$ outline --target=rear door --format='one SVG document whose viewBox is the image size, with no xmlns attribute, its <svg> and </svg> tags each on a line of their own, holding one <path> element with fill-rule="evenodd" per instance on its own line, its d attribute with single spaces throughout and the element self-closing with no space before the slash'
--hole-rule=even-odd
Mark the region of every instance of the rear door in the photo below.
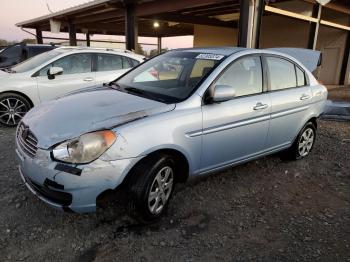
<svg viewBox="0 0 350 262">
<path fill-rule="evenodd" d="M 110 82 L 114 80 L 129 70 L 133 66 L 131 62 L 128 58 L 121 55 L 114 54 L 98 53 L 95 56 L 96 83 L 101 84 Z"/>
<path fill-rule="evenodd" d="M 37 81 L 38 89 L 41 101 L 50 100 L 67 93 L 87 87 L 95 85 L 95 72 L 92 72 L 92 54 L 88 53 L 79 53 L 75 54 L 69 55 L 59 59 L 54 62 L 43 68 L 38 72 L 36 77 Z M 63 68 L 63 75 L 58 75 L 53 79 L 49 79 L 47 74 L 49 69 L 54 66 Z"/>
<path fill-rule="evenodd" d="M 268 149 L 277 149 L 288 145 L 293 142 L 294 139 L 303 125 L 305 112 L 309 107 L 312 96 L 311 88 L 310 88 L 304 70 L 289 60 L 279 56 L 264 56 L 267 68 L 269 83 L 269 93 L 272 105 L 270 127 L 267 145 Z"/>
<path fill-rule="evenodd" d="M 201 161 L 202 171 L 213 169 L 256 156 L 264 151 L 269 126 L 270 114 L 270 101 L 268 93 L 264 92 L 264 80 L 261 59 L 259 55 L 254 55 L 241 58 L 233 62 L 216 81 L 213 85 L 230 85 L 235 89 L 236 95 L 232 100 L 220 103 L 207 104 L 202 106 L 203 118 L 202 158 Z"/>
</svg>

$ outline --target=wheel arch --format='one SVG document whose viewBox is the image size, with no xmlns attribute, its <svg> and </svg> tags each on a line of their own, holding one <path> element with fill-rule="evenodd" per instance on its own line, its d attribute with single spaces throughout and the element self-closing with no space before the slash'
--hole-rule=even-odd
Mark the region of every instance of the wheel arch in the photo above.
<svg viewBox="0 0 350 262">
<path fill-rule="evenodd" d="M 176 162 L 177 174 L 176 180 L 181 183 L 182 183 L 186 182 L 189 176 L 190 169 L 190 165 L 188 160 L 186 156 L 180 151 L 176 149 L 172 148 L 161 148 L 163 149 L 158 149 L 151 152 L 141 159 L 136 163 L 134 165 L 129 171 L 125 177 L 121 185 L 124 186 L 128 186 L 134 181 L 135 177 L 133 177 L 133 170 L 135 170 L 138 166 L 143 164 L 143 163 L 159 157 L 164 155 L 168 155 L 174 158 L 175 162 Z"/>
<path fill-rule="evenodd" d="M 8 90 L 6 91 L 0 92 L 0 95 L 7 94 L 11 94 L 11 93 L 19 95 L 25 98 L 30 104 L 31 108 L 34 107 L 34 103 L 33 103 L 32 99 L 25 94 L 21 92 L 12 90 Z"/>
</svg>

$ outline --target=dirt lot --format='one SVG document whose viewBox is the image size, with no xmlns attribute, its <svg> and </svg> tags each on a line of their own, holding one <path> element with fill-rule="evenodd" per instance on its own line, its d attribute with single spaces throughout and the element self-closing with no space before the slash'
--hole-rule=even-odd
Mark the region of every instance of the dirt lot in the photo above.
<svg viewBox="0 0 350 262">
<path fill-rule="evenodd" d="M 318 140 L 313 152 L 307 159 L 295 162 L 282 162 L 278 156 L 271 156 L 207 177 L 196 180 L 178 188 L 167 216 L 155 225 L 149 226 L 142 226 L 131 220 L 125 214 L 122 205 L 117 204 L 96 214 L 80 215 L 63 213 L 49 208 L 33 196 L 21 183 L 15 162 L 14 143 L 14 129 L 0 129 L 0 261 L 199 261 L 212 261 L 216 260 L 235 261 L 350 261 L 350 122 L 340 122 L 320 121 Z"/>
</svg>

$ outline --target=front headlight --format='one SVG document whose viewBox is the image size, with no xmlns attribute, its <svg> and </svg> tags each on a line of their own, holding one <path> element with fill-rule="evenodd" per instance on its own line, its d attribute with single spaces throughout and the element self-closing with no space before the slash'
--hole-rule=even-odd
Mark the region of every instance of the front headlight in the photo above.
<svg viewBox="0 0 350 262">
<path fill-rule="evenodd" d="M 105 131 L 100 131 L 89 133 L 82 135 L 78 138 L 67 141 L 55 147 L 52 152 L 54 158 L 57 160 L 69 163 L 82 164 L 88 163 L 93 161 L 100 157 L 112 144 L 116 141 L 117 137 L 115 133 L 109 130 Z"/>
</svg>

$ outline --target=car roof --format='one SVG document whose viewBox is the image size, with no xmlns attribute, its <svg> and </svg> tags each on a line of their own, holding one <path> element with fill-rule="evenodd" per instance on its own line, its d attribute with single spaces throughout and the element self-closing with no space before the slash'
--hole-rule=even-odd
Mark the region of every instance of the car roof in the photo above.
<svg viewBox="0 0 350 262">
<path fill-rule="evenodd" d="M 248 50 L 248 48 L 238 47 L 206 47 L 202 48 L 183 48 L 170 50 L 173 51 L 192 52 L 204 53 L 215 54 L 220 55 L 229 56 L 240 51 Z"/>
<path fill-rule="evenodd" d="M 62 54 L 66 54 L 87 53 L 98 53 L 113 54 L 126 56 L 130 58 L 139 60 L 140 61 L 144 60 L 144 56 L 134 53 L 128 50 L 122 49 L 110 48 L 106 48 L 86 47 L 80 47 L 62 46 L 50 51 L 53 52 L 58 52 Z"/>
</svg>

